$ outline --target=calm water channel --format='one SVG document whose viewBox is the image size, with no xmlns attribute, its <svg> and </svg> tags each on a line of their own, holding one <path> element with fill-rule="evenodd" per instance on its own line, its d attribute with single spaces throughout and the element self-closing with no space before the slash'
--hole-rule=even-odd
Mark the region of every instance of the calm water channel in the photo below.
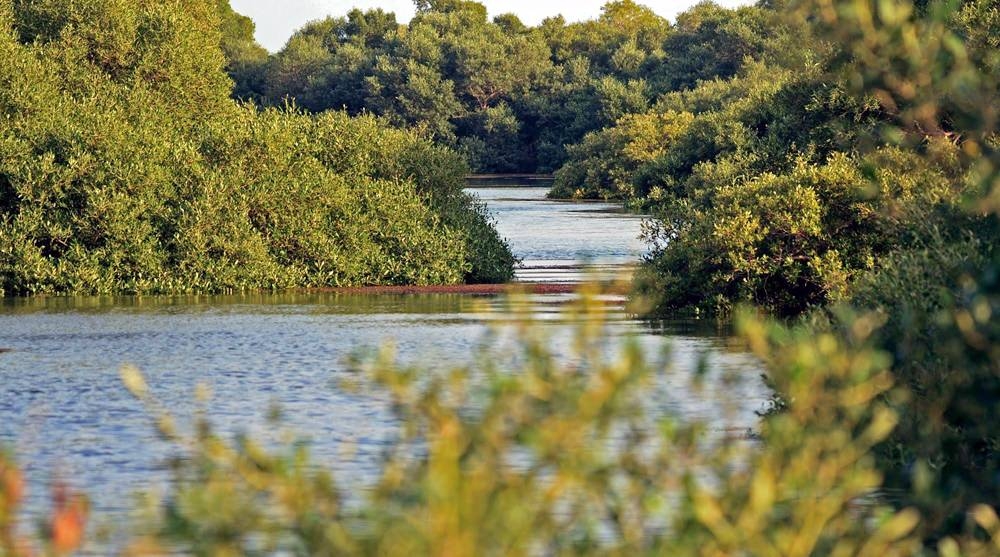
<svg viewBox="0 0 1000 557">
<path fill-rule="evenodd" d="M 395 427 L 380 396 L 352 394 L 339 387 L 352 373 L 347 361 L 353 353 L 393 342 L 400 362 L 437 368 L 470 362 L 488 337 L 499 338 L 491 357 L 510 361 L 510 304 L 502 298 L 449 295 L 410 296 L 319 294 L 289 294 L 220 297 L 6 300 L 0 304 L 0 348 L 12 350 L 0 355 L 0 445 L 12 447 L 31 479 L 32 506 L 40 506 L 51 478 L 64 478 L 90 495 L 99 522 L 126 514 L 135 493 L 164 486 L 168 475 L 164 464 L 177 450 L 158 439 L 145 411 L 119 384 L 119 368 L 128 362 L 144 370 L 156 396 L 184 423 L 198 407 L 192 394 L 200 383 L 210 387 L 214 395 L 207 408 L 214 423 L 226 433 L 246 432 L 274 440 L 266 415 L 277 405 L 283 410 L 282 428 L 309 441 L 317 463 L 333 468 L 342 486 L 363 486 L 377 475 L 379 458 Z M 498 219 L 498 226 L 523 262 L 519 280 L 567 282 L 582 279 L 585 264 L 595 265 L 603 276 L 625 270 L 642 256 L 641 218 L 621 212 L 615 205 L 546 202 L 544 187 L 476 189 Z M 661 380 L 653 403 L 663 412 L 717 424 L 720 431 L 750 427 L 768 395 L 756 360 L 727 350 L 725 339 L 683 323 L 651 323 L 632 319 L 613 298 L 610 337 L 634 336 L 656 353 L 669 344 L 674 371 Z M 542 323 L 558 351 L 573 328 L 563 310 L 571 295 L 540 295 L 521 301 Z M 712 373 L 702 389 L 692 391 L 688 382 L 702 356 L 708 359 Z"/>
</svg>

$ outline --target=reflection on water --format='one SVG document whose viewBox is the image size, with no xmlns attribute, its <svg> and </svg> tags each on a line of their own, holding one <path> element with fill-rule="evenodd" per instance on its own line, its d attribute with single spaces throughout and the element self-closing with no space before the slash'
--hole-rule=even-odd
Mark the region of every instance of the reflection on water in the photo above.
<svg viewBox="0 0 1000 557">
<path fill-rule="evenodd" d="M 524 261 L 517 274 L 518 280 L 536 282 L 577 282 L 585 276 L 595 276 L 603 280 L 635 265 L 646 251 L 645 245 L 639 239 L 643 217 L 623 212 L 618 205 L 599 202 L 573 203 L 546 200 L 547 188 L 533 187 L 516 188 L 481 188 L 474 190 L 500 218 L 497 227 L 501 235 L 508 239 L 516 255 Z"/>
<path fill-rule="evenodd" d="M 98 516 L 115 516 L 129 508 L 132 494 L 166 482 L 165 463 L 175 450 L 157 438 L 142 408 L 120 386 L 117 370 L 126 362 L 145 370 L 155 395 L 183 421 L 198 409 L 191 395 L 199 384 L 210 386 L 215 395 L 208 409 L 221 431 L 276 438 L 266 417 L 273 406 L 283 409 L 282 428 L 308 438 L 318 462 L 333 469 L 343 486 L 367 485 L 376 476 L 379 457 L 392 436 L 394 424 L 382 398 L 347 392 L 339 386 L 354 374 L 348 357 L 391 341 L 401 362 L 441 369 L 486 357 L 516 370 L 511 319 L 526 312 L 537 318 L 556 352 L 564 353 L 575 324 L 563 310 L 572 295 L 537 295 L 513 301 L 491 296 L 432 295 L 418 296 L 319 294 L 283 294 L 211 297 L 7 299 L 0 307 L 0 348 L 13 350 L 0 355 L 0 443 L 17 447 L 19 460 L 27 466 L 36 507 L 45 493 L 44 482 L 55 473 L 91 494 Z M 669 345 L 671 372 L 662 374 L 650 398 L 657 411 L 690 419 L 705 419 L 723 429 L 749 427 L 768 394 L 753 358 L 727 350 L 723 332 L 683 323 L 647 323 L 625 314 L 620 298 L 609 297 L 608 338 L 634 336 L 655 355 Z M 636 240 L 639 218 L 621 213 L 601 212 L 614 206 L 551 203 L 540 199 L 545 191 L 529 190 L 480 190 L 499 220 L 501 229 L 530 269 L 521 273 L 522 281 L 552 262 L 543 279 L 564 281 L 580 277 L 576 269 L 586 260 L 617 268 L 635 261 L 643 248 Z M 699 390 L 691 390 L 690 379 L 704 356 L 712 372 Z M 488 351 L 480 351 L 487 339 L 495 340 Z"/>
</svg>

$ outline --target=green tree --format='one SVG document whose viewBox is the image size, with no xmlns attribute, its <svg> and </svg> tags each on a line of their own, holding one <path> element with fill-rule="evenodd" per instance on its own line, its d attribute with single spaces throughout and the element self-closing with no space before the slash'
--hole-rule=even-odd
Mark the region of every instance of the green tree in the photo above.
<svg viewBox="0 0 1000 557">
<path fill-rule="evenodd" d="M 751 7 L 734 10 L 728 10 L 710 2 L 703 2 L 678 16 L 675 28 L 663 43 L 664 61 L 652 71 L 658 90 L 669 91 L 693 87 L 699 81 L 717 78 L 729 78 L 736 75 L 747 58 L 759 58 L 765 51 L 768 35 L 780 30 L 781 25 L 778 13 L 766 9 Z"/>
<path fill-rule="evenodd" d="M 295 111 L 241 106 L 230 98 L 232 83 L 226 76 L 217 3 L 209 0 L 189 0 L 167 4 L 134 0 L 104 0 L 84 3 L 14 2 L 0 3 L 5 29 L 0 30 L 0 225 L 0 294 L 214 292 L 320 286 L 413 283 L 451 283 L 478 277 L 499 278 L 512 273 L 513 258 L 477 202 L 461 193 L 464 165 L 455 153 L 435 147 L 411 133 L 391 129 L 373 117 L 354 119 L 338 112 L 315 118 Z"/>
<path fill-rule="evenodd" d="M 564 198 L 587 198 L 637 200 L 638 196 L 635 188 L 634 179 L 641 173 L 643 168 L 664 155 L 675 140 L 683 134 L 694 119 L 692 114 L 685 112 L 632 114 L 623 117 L 612 127 L 587 134 L 582 142 L 569 148 L 569 161 L 556 172 L 555 185 L 549 197 Z"/>
<path fill-rule="evenodd" d="M 250 18 L 237 13 L 232 9 L 229 0 L 217 0 L 221 31 L 221 47 L 227 61 L 226 70 L 235 82 L 234 96 L 238 98 L 261 98 L 265 78 L 264 73 L 269 53 L 255 41 L 255 24 Z"/>
</svg>

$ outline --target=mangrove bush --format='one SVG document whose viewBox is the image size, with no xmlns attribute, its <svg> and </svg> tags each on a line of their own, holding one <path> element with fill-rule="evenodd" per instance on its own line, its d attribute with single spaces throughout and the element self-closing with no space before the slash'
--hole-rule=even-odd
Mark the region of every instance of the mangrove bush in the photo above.
<svg viewBox="0 0 1000 557">
<path fill-rule="evenodd" d="M 492 227 L 484 207 L 460 191 L 466 167 L 458 156 L 369 116 L 355 119 L 336 112 L 313 118 L 294 108 L 260 110 L 231 101 L 232 81 L 225 75 L 218 3 L 201 0 L 162 3 L 139 0 L 105 0 L 83 3 L 0 1 L 0 276 L 0 295 L 198 292 L 360 285 L 453 283 L 465 280 L 503 281 L 512 275 L 513 256 Z"/>
</svg>

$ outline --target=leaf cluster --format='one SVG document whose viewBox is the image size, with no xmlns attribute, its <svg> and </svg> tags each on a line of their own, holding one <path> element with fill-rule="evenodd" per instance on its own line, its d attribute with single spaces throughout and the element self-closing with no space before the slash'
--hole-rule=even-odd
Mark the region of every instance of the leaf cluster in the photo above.
<svg viewBox="0 0 1000 557">
<path fill-rule="evenodd" d="M 139 0 L 103 0 L 99 2 L 0 2 L 0 266 L 0 295 L 208 292 L 358 285 L 455 283 L 464 280 L 502 281 L 512 274 L 513 256 L 492 227 L 484 208 L 461 191 L 465 166 L 457 155 L 369 116 L 354 119 L 337 112 L 314 117 L 291 108 L 262 110 L 231 101 L 216 2 L 197 0 L 166 4 Z"/>
</svg>

